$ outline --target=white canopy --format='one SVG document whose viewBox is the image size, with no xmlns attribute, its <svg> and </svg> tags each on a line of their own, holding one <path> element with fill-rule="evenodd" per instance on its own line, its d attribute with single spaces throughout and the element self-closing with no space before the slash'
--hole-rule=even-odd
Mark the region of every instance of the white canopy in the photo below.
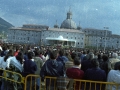
<svg viewBox="0 0 120 90">
<path fill-rule="evenodd" d="M 64 37 L 60 35 L 58 38 L 47 37 L 46 39 L 49 40 L 53 40 L 66 41 L 71 41 L 75 42 L 77 41 L 72 39 L 68 39 L 62 38 Z"/>
</svg>

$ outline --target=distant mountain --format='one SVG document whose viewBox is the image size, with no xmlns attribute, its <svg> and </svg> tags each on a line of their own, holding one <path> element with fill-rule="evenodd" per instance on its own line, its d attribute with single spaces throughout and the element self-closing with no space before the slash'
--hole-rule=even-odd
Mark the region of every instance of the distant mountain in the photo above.
<svg viewBox="0 0 120 90">
<path fill-rule="evenodd" d="M 10 27 L 14 27 L 14 26 L 0 17 L 0 33 L 2 33 L 4 31 L 6 34 L 7 32 Z"/>
</svg>

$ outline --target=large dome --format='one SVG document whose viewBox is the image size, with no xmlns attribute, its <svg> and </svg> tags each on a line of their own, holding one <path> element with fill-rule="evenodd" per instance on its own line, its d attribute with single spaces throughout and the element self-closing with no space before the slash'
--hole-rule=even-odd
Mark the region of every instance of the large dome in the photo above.
<svg viewBox="0 0 120 90">
<path fill-rule="evenodd" d="M 73 29 L 77 29 L 75 22 L 71 19 L 67 19 L 63 21 L 60 28 Z"/>
<path fill-rule="evenodd" d="M 75 22 L 72 20 L 72 12 L 68 11 L 70 12 L 67 12 L 67 16 L 66 20 L 63 21 L 60 28 L 71 29 L 77 29 Z"/>
</svg>

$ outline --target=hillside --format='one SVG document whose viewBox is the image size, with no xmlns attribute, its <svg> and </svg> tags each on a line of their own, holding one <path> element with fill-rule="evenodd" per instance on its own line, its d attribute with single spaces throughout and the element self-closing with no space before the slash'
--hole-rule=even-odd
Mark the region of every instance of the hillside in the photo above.
<svg viewBox="0 0 120 90">
<path fill-rule="evenodd" d="M 14 26 L 0 17 L 0 33 L 2 33 L 4 31 L 6 34 L 8 30 L 11 26 L 12 27 Z"/>
</svg>

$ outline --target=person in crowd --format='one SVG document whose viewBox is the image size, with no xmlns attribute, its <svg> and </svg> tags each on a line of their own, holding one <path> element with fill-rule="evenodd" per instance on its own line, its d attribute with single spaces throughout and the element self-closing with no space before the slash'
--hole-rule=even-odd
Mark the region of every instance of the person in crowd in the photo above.
<svg viewBox="0 0 120 90">
<path fill-rule="evenodd" d="M 60 49 L 59 52 L 59 54 L 57 58 L 57 61 L 59 61 L 63 63 L 64 66 L 65 64 L 68 60 L 68 58 L 63 54 L 65 54 L 64 49 Z"/>
<path fill-rule="evenodd" d="M 14 54 L 14 56 L 17 56 L 20 51 L 17 47 L 16 50 Z"/>
<path fill-rule="evenodd" d="M 99 63 L 99 67 L 101 68 L 101 65 L 103 61 L 101 53 L 100 52 L 97 56 L 98 58 L 97 59 Z"/>
<path fill-rule="evenodd" d="M 73 61 L 74 64 L 73 67 L 67 69 L 66 74 L 68 78 L 77 79 L 83 79 L 84 75 L 84 71 L 81 70 L 81 61 L 79 57 L 75 57 Z M 76 82 L 75 90 L 80 90 L 81 86 L 80 88 L 79 82 Z"/>
<path fill-rule="evenodd" d="M 66 71 L 68 67 L 69 68 L 73 66 L 73 60 L 69 52 L 68 53 L 67 51 L 65 56 L 69 59 L 68 60 L 65 64 L 65 69 Z"/>
<path fill-rule="evenodd" d="M 13 50 L 9 50 L 7 54 L 3 57 L 0 57 L 0 68 L 4 69 L 5 71 L 7 69 L 7 65 L 8 63 L 7 59 L 11 57 L 13 57 Z"/>
<path fill-rule="evenodd" d="M 50 52 L 50 59 L 45 62 L 41 69 L 40 74 L 40 75 L 42 79 L 43 82 L 45 77 L 45 76 L 49 76 L 56 77 L 64 76 L 64 67 L 62 63 L 63 62 L 60 62 L 56 60 L 58 56 L 58 54 L 57 50 L 54 50 Z M 46 86 L 47 90 L 54 90 L 54 84 L 55 86 L 54 81 L 50 81 L 52 82 L 50 84 L 49 79 L 47 79 L 46 84 Z M 50 89 L 47 87 L 50 86 Z"/>
<path fill-rule="evenodd" d="M 110 72 L 108 74 L 107 78 L 107 82 L 112 82 L 118 84 L 120 84 L 120 62 L 116 62 L 115 65 L 115 70 L 110 70 Z M 111 90 L 109 89 L 114 90 L 120 90 L 120 86 L 116 87 L 118 86 L 112 85 L 107 85 L 107 90 Z"/>
<path fill-rule="evenodd" d="M 44 55 L 43 51 L 40 51 L 40 55 L 39 56 L 44 63 L 46 61 L 46 57 Z M 47 55 L 46 54 L 46 56 L 47 56 Z"/>
<path fill-rule="evenodd" d="M 13 50 L 9 50 L 7 54 L 3 57 L 0 57 L 0 68 L 4 70 L 8 69 L 7 68 L 7 59 L 13 56 Z M 1 89 L 0 90 L 4 90 L 5 89 L 4 86 L 5 81 L 3 79 L 1 83 L 0 81 L 0 85 Z M 3 71 L 0 71 L 0 75 L 2 76 Z"/>
<path fill-rule="evenodd" d="M 87 57 L 82 58 L 85 60 L 82 60 L 81 65 L 81 70 L 83 70 L 85 72 L 87 69 L 92 67 L 91 61 L 94 57 L 94 56 L 93 52 L 90 52 L 87 56 Z M 87 58 L 88 58 L 88 59 L 87 60 Z"/>
<path fill-rule="evenodd" d="M 105 54 L 104 53 L 102 57 L 103 61 L 101 64 L 101 69 L 105 71 L 106 73 L 106 77 L 108 73 L 111 69 L 111 64 L 107 55 Z"/>
<path fill-rule="evenodd" d="M 3 46 L 1 53 L 1 57 L 5 56 L 7 53 L 6 54 L 7 47 L 5 46 Z"/>
<path fill-rule="evenodd" d="M 80 55 L 81 61 L 82 61 L 87 54 L 85 50 L 84 50 L 81 56 Z"/>
<path fill-rule="evenodd" d="M 110 58 L 111 68 L 114 69 L 114 67 L 115 63 L 120 61 L 118 58 L 118 54 L 117 53 L 113 53 L 112 56 L 112 58 Z"/>
<path fill-rule="evenodd" d="M 24 60 L 28 60 L 28 58 L 27 53 L 28 55 L 28 50 L 25 51 L 23 56 Z"/>
<path fill-rule="evenodd" d="M 93 67 L 86 70 L 84 77 L 85 80 L 100 81 L 106 81 L 106 75 L 105 71 L 99 68 L 99 63 L 97 59 L 95 58 L 94 57 L 91 61 L 91 63 Z M 100 90 L 100 86 L 102 85 L 97 84 L 95 89 L 95 85 L 94 87 L 95 84 L 92 84 L 91 86 L 91 90 Z M 85 90 L 89 90 L 90 86 L 90 85 L 88 82 Z M 101 90 L 104 90 L 104 87 L 102 87 L 103 89 Z"/>
<path fill-rule="evenodd" d="M 40 55 L 40 51 L 38 50 L 36 50 L 34 51 L 35 55 L 33 58 L 35 63 L 36 63 L 37 67 L 37 71 L 35 73 L 36 75 L 40 75 L 40 71 L 43 65 L 43 61 L 42 60 L 39 56 Z M 36 89 L 38 90 L 40 86 L 40 78 L 37 78 L 36 83 L 37 81 L 36 85 L 37 83 Z"/>
<path fill-rule="evenodd" d="M 0 51 L 3 51 L 2 45 L 0 43 Z"/>
<path fill-rule="evenodd" d="M 15 66 L 18 70 L 18 72 L 22 72 L 23 70 L 23 65 L 22 67 L 23 61 L 23 55 L 20 51 L 17 56 L 14 56 L 7 59 L 7 67 L 8 69 L 12 69 L 11 66 Z"/>
<path fill-rule="evenodd" d="M 19 52 L 17 56 L 13 56 L 8 58 L 6 61 L 7 61 L 7 70 L 14 71 L 12 72 L 20 73 L 20 75 L 23 71 L 23 65 L 22 67 L 23 61 L 23 56 L 21 52 Z M 19 81 L 23 78 L 20 78 L 20 76 L 16 74 L 15 73 L 13 78 L 11 74 L 11 73 L 8 72 L 7 75 L 8 73 L 8 78 L 11 78 L 15 80 L 15 81 Z M 16 88 L 22 88 L 22 85 L 19 84 L 17 87 L 17 83 L 13 83 L 11 86 L 10 83 L 7 82 L 8 85 L 7 86 L 7 88 L 12 88 L 14 90 Z M 6 84 L 5 82 L 5 85 L 2 86 L 5 86 Z M 2 87 L 2 88 L 3 88 L 4 87 Z"/>
<path fill-rule="evenodd" d="M 33 60 L 33 52 L 28 52 L 27 56 L 28 54 L 28 60 L 25 60 L 23 66 L 23 68 L 24 70 L 22 74 L 24 78 L 25 77 L 30 74 L 35 74 L 35 73 L 37 70 L 37 66 L 35 62 L 31 60 Z M 29 79 L 31 78 L 27 78 L 27 86 L 26 90 L 30 90 L 30 82 L 32 81 L 32 87 L 33 89 L 34 83 L 33 85 L 34 81 L 34 78 L 31 79 L 33 80 Z"/>
<path fill-rule="evenodd" d="M 77 56 L 78 58 L 78 54 L 76 52 L 72 52 L 71 55 L 72 60 L 74 60 Z"/>
</svg>

